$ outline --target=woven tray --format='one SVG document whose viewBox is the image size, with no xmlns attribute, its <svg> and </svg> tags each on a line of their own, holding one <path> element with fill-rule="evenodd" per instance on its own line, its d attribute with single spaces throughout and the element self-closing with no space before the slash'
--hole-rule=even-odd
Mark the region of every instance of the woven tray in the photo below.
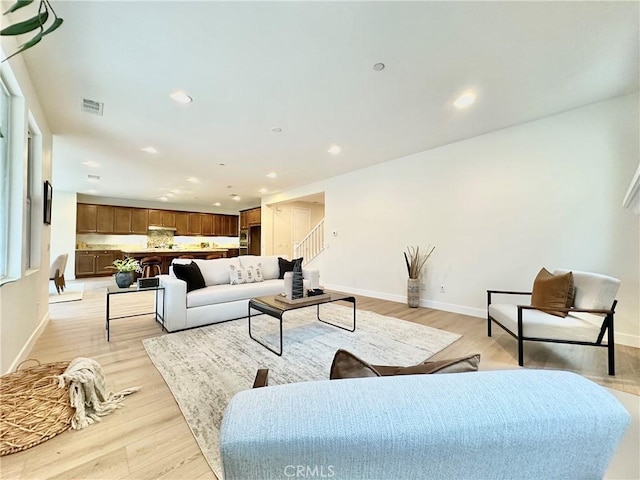
<svg viewBox="0 0 640 480">
<path fill-rule="evenodd" d="M 54 376 L 64 373 L 70 362 L 56 362 L 23 369 L 0 377 L 0 456 L 2 456 L 24 450 L 45 441 L 70 428 L 71 419 L 75 411 L 70 402 L 68 388 L 59 388 L 57 381 Z"/>
</svg>

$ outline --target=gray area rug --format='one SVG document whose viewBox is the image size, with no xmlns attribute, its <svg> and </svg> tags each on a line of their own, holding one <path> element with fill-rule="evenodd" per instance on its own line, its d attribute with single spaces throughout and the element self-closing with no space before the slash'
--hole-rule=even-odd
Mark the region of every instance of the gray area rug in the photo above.
<svg viewBox="0 0 640 480">
<path fill-rule="evenodd" d="M 352 333 L 318 322 L 314 306 L 285 313 L 283 325 L 283 356 L 279 357 L 249 338 L 247 320 L 242 319 L 148 339 L 142 341 L 149 356 L 165 380 L 175 398 L 207 461 L 218 478 L 223 478 L 219 448 L 219 430 L 224 410 L 229 401 L 237 392 L 252 388 L 257 369 L 269 368 L 269 385 L 328 379 L 332 360 L 337 348 L 345 349 L 374 364 L 409 365 L 425 360 L 457 340 L 460 335 L 366 311 L 357 310 L 357 330 Z M 279 321 L 264 315 L 252 319 L 252 334 L 275 346 Z M 321 318 L 347 326 L 351 324 L 352 308 L 331 304 L 321 306 Z"/>
</svg>

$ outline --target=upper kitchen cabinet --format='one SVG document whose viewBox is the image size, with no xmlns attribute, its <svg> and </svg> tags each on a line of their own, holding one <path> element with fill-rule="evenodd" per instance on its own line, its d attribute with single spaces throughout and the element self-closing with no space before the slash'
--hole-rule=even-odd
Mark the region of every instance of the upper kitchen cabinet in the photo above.
<svg viewBox="0 0 640 480">
<path fill-rule="evenodd" d="M 144 209 L 121 207 L 115 207 L 114 218 L 114 233 L 119 234 L 146 234 L 148 230 L 148 210 Z"/>
<path fill-rule="evenodd" d="M 240 213 L 240 229 L 247 229 L 249 228 L 248 217 L 248 211 L 243 211 L 241 212 Z"/>
<path fill-rule="evenodd" d="M 172 211 L 160 210 L 148 209 L 148 224 L 151 226 L 156 226 L 172 228 L 176 228 L 176 212 Z"/>
<path fill-rule="evenodd" d="M 175 235 L 184 236 L 189 235 L 189 212 L 176 212 L 176 217 L 175 221 L 176 225 L 176 230 Z"/>
<path fill-rule="evenodd" d="M 77 206 L 76 229 L 77 233 L 95 233 L 97 228 L 97 205 L 83 204 L 78 203 Z"/>
<path fill-rule="evenodd" d="M 214 234 L 214 216 L 211 214 L 205 214 L 207 213 L 199 215 L 201 216 L 201 234 L 204 236 L 210 236 Z"/>
<path fill-rule="evenodd" d="M 96 233 L 114 233 L 115 211 L 115 207 L 111 206 L 99 205 L 97 206 L 97 210 Z"/>
<path fill-rule="evenodd" d="M 197 213 L 189 213 L 189 235 L 202 235 L 202 223 L 201 214 Z"/>
<path fill-rule="evenodd" d="M 261 223 L 261 207 L 258 207 L 247 211 L 247 218 L 248 226 L 260 225 Z"/>
</svg>

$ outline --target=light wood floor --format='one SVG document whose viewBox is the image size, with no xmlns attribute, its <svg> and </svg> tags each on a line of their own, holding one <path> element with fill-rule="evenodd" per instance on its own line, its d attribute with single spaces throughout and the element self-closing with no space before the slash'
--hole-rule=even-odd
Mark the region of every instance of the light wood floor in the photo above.
<svg viewBox="0 0 640 480">
<path fill-rule="evenodd" d="M 111 322 L 111 342 L 107 343 L 104 330 L 105 308 L 105 286 L 112 280 L 87 279 L 83 301 L 54 304 L 50 306 L 51 320 L 29 356 L 43 363 L 73 359 L 78 356 L 92 357 L 103 366 L 111 389 L 115 391 L 133 386 L 141 386 L 142 390 L 126 398 L 124 407 L 107 417 L 100 423 L 81 431 L 69 431 L 28 450 L 0 458 L 0 476 L 4 479 L 114 479 L 125 478 L 148 479 L 215 479 L 199 449 L 170 391 L 148 357 L 140 340 L 164 334 L 150 316 L 117 320 Z M 358 308 L 419 323 L 461 334 L 462 338 L 433 358 L 447 358 L 478 352 L 482 354 L 482 365 L 495 363 L 517 365 L 515 340 L 495 327 L 492 339 L 486 336 L 486 320 L 467 316 L 422 308 L 412 309 L 403 304 L 358 296 Z M 602 385 L 640 395 L 640 350 L 624 346 L 616 347 L 617 376 L 609 377 L 606 373 L 606 349 L 602 348 L 525 343 L 525 363 L 528 368 L 564 369 L 579 373 Z M 148 292 L 115 296 L 112 305 L 112 316 L 152 311 L 152 296 Z"/>
</svg>

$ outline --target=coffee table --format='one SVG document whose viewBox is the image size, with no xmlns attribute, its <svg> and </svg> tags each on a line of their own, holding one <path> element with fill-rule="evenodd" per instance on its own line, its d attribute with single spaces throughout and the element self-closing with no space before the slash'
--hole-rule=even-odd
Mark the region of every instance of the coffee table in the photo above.
<svg viewBox="0 0 640 480">
<path fill-rule="evenodd" d="M 356 298 L 348 295 L 336 293 L 330 293 L 329 296 L 324 296 L 316 300 L 311 297 L 306 297 L 304 302 L 296 304 L 290 304 L 279 301 L 273 296 L 260 297 L 249 300 L 248 307 L 248 325 L 250 338 L 277 355 L 282 357 L 283 347 L 283 317 L 286 312 L 297 309 L 312 306 L 316 306 L 316 314 L 317 320 L 327 324 L 347 331 L 354 332 L 356 328 Z M 279 320 L 279 351 L 276 350 L 253 336 L 251 327 L 252 309 L 268 315 Z M 329 322 L 320 318 L 320 305 L 328 303 L 338 302 L 339 301 L 344 301 L 352 303 L 353 307 L 353 323 L 351 329 L 334 323 Z"/>
</svg>

